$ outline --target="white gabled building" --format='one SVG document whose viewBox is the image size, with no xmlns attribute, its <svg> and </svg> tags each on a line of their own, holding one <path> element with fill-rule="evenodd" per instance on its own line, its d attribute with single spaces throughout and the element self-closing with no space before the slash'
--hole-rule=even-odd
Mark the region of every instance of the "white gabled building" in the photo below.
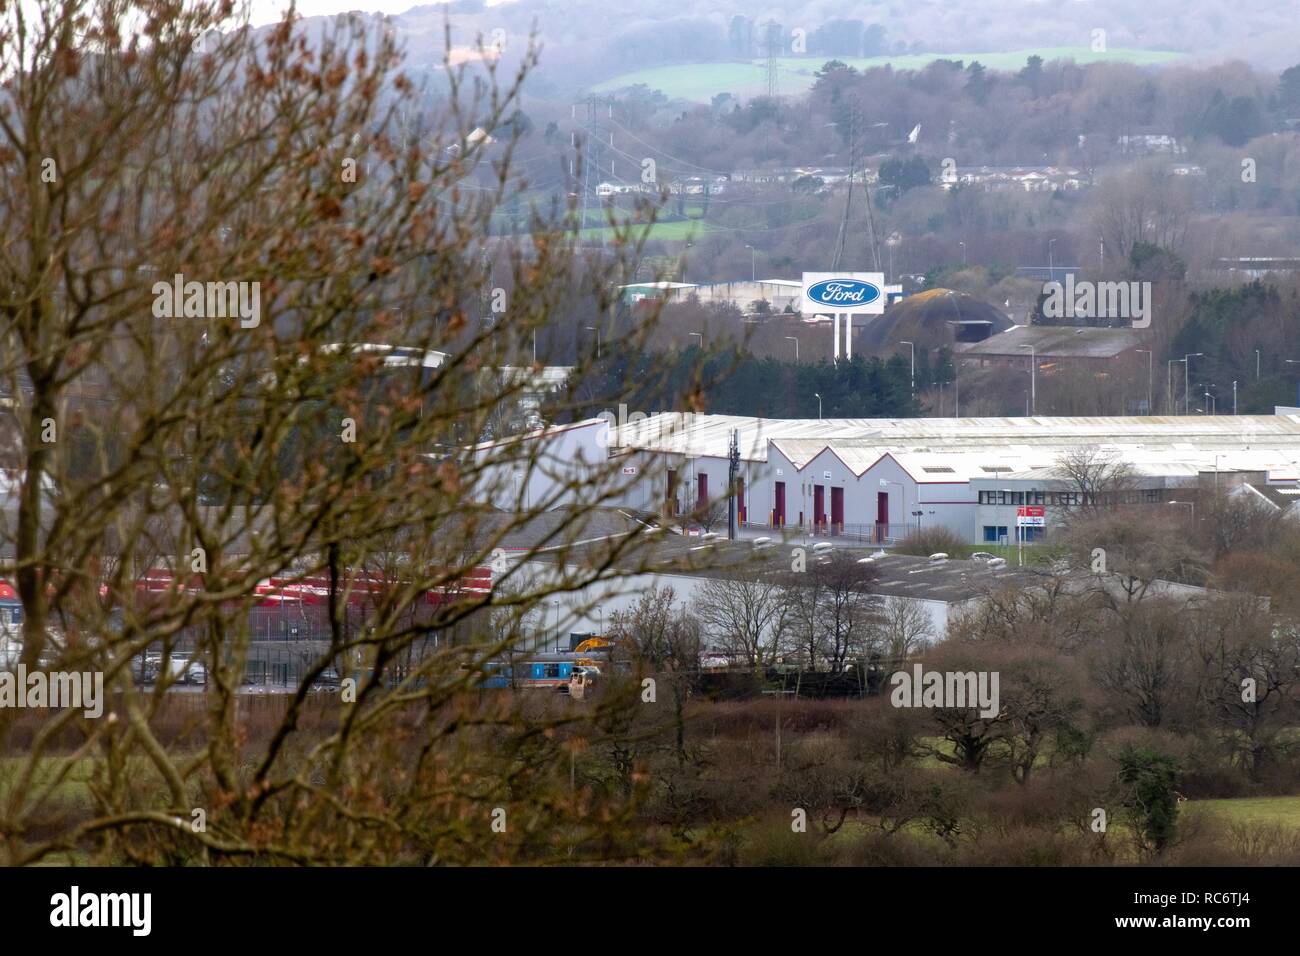
<svg viewBox="0 0 1300 956">
<path fill-rule="evenodd" d="M 1300 415 L 1090 418 L 894 419 L 789 420 L 679 413 L 606 417 L 535 433 L 513 441 L 555 443 L 546 460 L 569 467 L 607 451 L 619 487 L 603 501 L 631 510 L 669 515 L 729 495 L 729 450 L 734 434 L 740 450 L 736 493 L 740 522 L 751 535 L 776 528 L 890 544 L 918 526 L 945 525 L 971 544 L 1014 540 L 1018 507 L 1042 507 L 1047 529 L 1078 503 L 1078 490 L 1062 471 L 1061 457 L 1083 446 L 1126 466 L 1134 477 L 1123 503 L 1165 505 L 1222 475 L 1225 484 L 1246 475 L 1263 486 L 1294 487 L 1300 482 Z M 535 506 L 547 486 L 543 468 L 537 492 L 521 491 Z M 594 428 L 593 422 L 606 428 L 580 440 L 572 431 Z M 1029 541 L 1043 532 L 1035 528 L 1023 532 Z"/>
</svg>

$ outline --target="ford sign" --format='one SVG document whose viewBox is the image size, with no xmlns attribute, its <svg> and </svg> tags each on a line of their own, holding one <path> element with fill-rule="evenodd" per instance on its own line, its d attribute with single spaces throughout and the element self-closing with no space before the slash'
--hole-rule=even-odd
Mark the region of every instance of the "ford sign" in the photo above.
<svg viewBox="0 0 1300 956">
<path fill-rule="evenodd" d="M 802 291 L 800 311 L 805 317 L 829 314 L 883 314 L 886 303 L 885 274 L 878 272 L 806 272 L 802 273 Z"/>
<path fill-rule="evenodd" d="M 834 279 L 818 282 L 807 288 L 805 294 L 808 299 L 837 311 L 853 311 L 855 307 L 862 307 L 879 299 L 882 290 L 876 285 L 865 280 L 847 279 Z"/>
</svg>

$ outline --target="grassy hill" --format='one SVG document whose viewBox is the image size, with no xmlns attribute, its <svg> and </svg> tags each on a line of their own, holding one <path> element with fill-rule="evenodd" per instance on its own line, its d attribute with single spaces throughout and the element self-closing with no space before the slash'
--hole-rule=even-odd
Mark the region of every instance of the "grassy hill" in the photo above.
<svg viewBox="0 0 1300 956">
<path fill-rule="evenodd" d="M 594 87 L 595 92 L 611 92 L 639 84 L 661 91 L 671 98 L 707 103 L 717 93 L 728 92 L 740 97 L 759 95 L 766 91 L 765 60 L 747 62 L 702 63 L 659 67 L 622 74 Z M 1046 60 L 1071 59 L 1081 64 L 1106 60 L 1158 65 L 1176 60 L 1183 54 L 1173 52 L 1141 49 L 1112 49 L 1103 53 L 1093 52 L 1089 47 L 1053 47 L 997 53 L 920 54 L 846 59 L 846 63 L 860 70 L 891 65 L 896 69 L 919 69 L 938 59 L 977 60 L 988 69 L 1011 70 L 1022 68 L 1028 57 L 1037 54 Z M 812 87 L 815 73 L 830 57 L 823 56 L 809 57 L 778 58 L 780 93 L 800 94 Z"/>
</svg>

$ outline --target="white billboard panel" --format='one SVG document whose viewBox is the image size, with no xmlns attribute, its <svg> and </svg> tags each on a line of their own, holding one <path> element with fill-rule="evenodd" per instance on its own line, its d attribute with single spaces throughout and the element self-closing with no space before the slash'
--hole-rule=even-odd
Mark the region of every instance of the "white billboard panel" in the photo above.
<svg viewBox="0 0 1300 956">
<path fill-rule="evenodd" d="M 875 272 L 806 272 L 801 275 L 803 283 L 801 312 L 805 315 L 870 314 L 882 314 L 886 305 L 885 280 L 883 273 Z"/>
</svg>

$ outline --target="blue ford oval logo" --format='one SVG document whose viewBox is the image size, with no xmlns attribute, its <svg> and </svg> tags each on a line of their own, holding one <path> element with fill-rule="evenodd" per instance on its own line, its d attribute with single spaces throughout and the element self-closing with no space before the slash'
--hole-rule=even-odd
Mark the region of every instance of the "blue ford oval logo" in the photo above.
<svg viewBox="0 0 1300 956">
<path fill-rule="evenodd" d="M 807 291 L 806 295 L 811 300 L 828 306 L 839 307 L 860 306 L 868 304 L 879 298 L 881 291 L 875 284 L 861 280 L 849 279 L 833 279 L 815 283 Z"/>
</svg>

